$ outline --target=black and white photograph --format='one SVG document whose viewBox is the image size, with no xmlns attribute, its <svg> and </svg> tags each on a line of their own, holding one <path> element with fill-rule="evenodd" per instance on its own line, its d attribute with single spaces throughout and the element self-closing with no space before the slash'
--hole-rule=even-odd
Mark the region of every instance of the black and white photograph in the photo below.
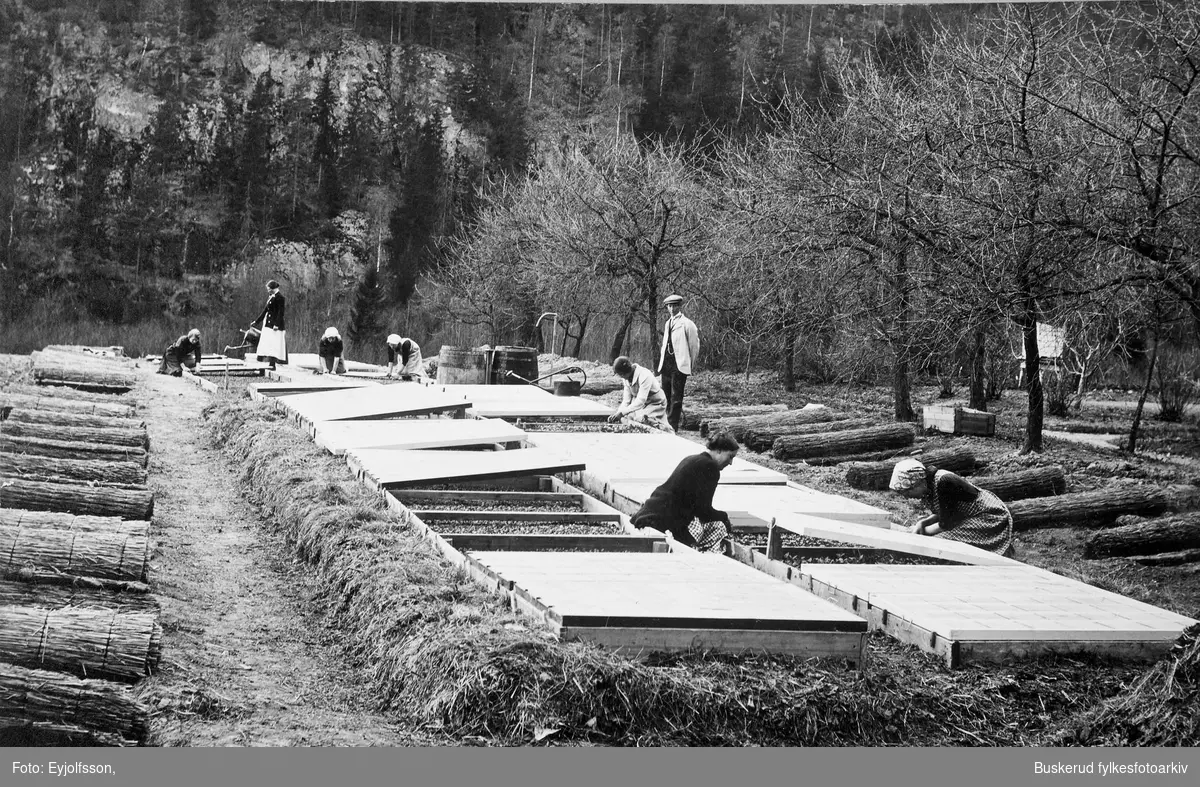
<svg viewBox="0 0 1200 787">
<path fill-rule="evenodd" d="M 13 747 L 13 783 L 144 783 L 114 756 L 128 749 L 538 749 L 849 749 L 1030 752 L 1002 782 L 1048 784 L 1048 775 L 1177 784 L 1200 740 L 1200 5 L 1187 0 L 899 4 L 484 3 L 285 0 L 0 0 L 0 746 Z M 965 784 L 934 768 L 923 784 Z"/>
</svg>

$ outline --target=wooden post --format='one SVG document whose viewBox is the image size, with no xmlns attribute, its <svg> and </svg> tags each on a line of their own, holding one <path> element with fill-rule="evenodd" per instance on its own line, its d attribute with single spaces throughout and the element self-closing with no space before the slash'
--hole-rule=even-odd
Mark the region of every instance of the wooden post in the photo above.
<svg viewBox="0 0 1200 787">
<path fill-rule="evenodd" d="M 776 527 L 776 520 L 773 516 L 768 527 L 766 553 L 767 559 L 776 560 L 781 559 L 782 555 L 782 528 Z"/>
</svg>

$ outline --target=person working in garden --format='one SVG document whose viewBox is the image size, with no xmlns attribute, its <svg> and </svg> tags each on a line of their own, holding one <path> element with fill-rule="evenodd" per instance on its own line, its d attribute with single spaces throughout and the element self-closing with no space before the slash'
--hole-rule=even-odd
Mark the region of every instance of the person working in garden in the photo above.
<svg viewBox="0 0 1200 787">
<path fill-rule="evenodd" d="M 317 374 L 344 374 L 346 370 L 343 358 L 343 342 L 336 327 L 330 326 L 326 330 L 319 343 L 318 350 L 318 363 Z"/>
<path fill-rule="evenodd" d="M 905 459 L 897 464 L 891 477 L 890 488 L 902 496 L 913 499 L 925 499 L 932 513 L 918 521 L 909 531 L 919 535 L 938 536 L 968 544 L 1008 557 L 1012 555 L 1012 517 L 1007 507 L 995 494 L 977 487 L 954 473 L 925 465 L 914 459 Z"/>
<path fill-rule="evenodd" d="M 672 431 L 667 419 L 666 400 L 663 390 L 650 370 L 630 361 L 627 356 L 620 356 L 613 363 L 613 370 L 623 381 L 623 396 L 621 404 L 613 414 L 608 417 L 609 423 L 614 423 L 623 417 L 667 431 Z"/>
<path fill-rule="evenodd" d="M 404 375 L 424 377 L 423 360 L 420 346 L 410 338 L 405 338 L 393 333 L 388 336 L 386 342 L 388 350 L 388 366 L 386 377 L 391 378 Z"/>
<path fill-rule="evenodd" d="M 182 376 L 182 368 L 185 364 L 190 368 L 194 367 L 200 363 L 202 357 L 201 342 L 201 331 L 193 327 L 186 335 L 180 337 L 172 344 L 164 350 L 159 368 L 157 373 L 178 376 Z"/>
<path fill-rule="evenodd" d="M 709 437 L 704 452 L 687 457 L 680 462 L 665 482 L 655 489 L 631 519 L 632 524 L 640 528 L 649 527 L 669 533 L 679 542 L 705 552 L 715 552 L 720 550 L 731 526 L 727 513 L 713 508 L 712 501 L 723 469 L 731 464 L 739 449 L 737 441 L 731 435 L 722 432 Z"/>
<path fill-rule="evenodd" d="M 667 420 L 672 430 L 678 431 L 681 422 L 684 388 L 687 377 L 691 374 L 699 353 L 698 330 L 694 322 L 681 313 L 684 300 L 681 295 L 671 295 L 663 301 L 670 315 L 665 325 L 658 367 L 662 389 L 667 400 Z"/>
<path fill-rule="evenodd" d="M 281 292 L 279 283 L 275 280 L 269 280 L 266 285 L 268 292 L 268 297 L 262 312 L 252 323 L 252 327 L 261 325 L 257 351 L 258 359 L 269 363 L 271 370 L 278 364 L 287 364 L 286 332 L 285 321 L 286 302 Z"/>
</svg>

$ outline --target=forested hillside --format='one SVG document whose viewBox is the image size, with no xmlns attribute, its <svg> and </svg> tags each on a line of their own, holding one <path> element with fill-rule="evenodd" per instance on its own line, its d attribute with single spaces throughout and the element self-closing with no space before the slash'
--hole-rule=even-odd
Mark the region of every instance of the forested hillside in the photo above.
<svg viewBox="0 0 1200 787">
<path fill-rule="evenodd" d="M 1200 323 L 1198 80 L 1200 14 L 1188 3 L 931 6 L 560 5 L 160 0 L 1 0 L 0 259 L 6 349 L 27 350 L 72 324 L 99 340 L 151 351 L 191 323 L 226 338 L 258 311 L 266 277 L 284 279 L 294 314 L 289 331 L 314 340 L 326 324 L 339 325 L 368 360 L 382 333 L 401 329 L 435 348 L 443 342 L 546 343 L 557 337 L 556 351 L 591 357 L 650 352 L 667 292 L 683 292 L 703 331 L 706 364 L 777 366 L 787 379 L 893 380 L 897 419 L 912 418 L 907 383 L 916 372 L 969 375 L 977 407 L 997 392 L 1013 356 L 1036 357 L 1039 322 L 1067 330 L 1070 369 L 1052 394 L 1067 397 L 1116 350 L 1152 365 L 1143 374 L 1185 378 Z"/>
</svg>

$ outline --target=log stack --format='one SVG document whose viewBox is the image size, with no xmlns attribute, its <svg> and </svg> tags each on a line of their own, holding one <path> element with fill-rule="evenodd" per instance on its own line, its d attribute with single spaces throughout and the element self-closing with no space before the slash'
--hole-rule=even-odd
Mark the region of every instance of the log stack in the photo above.
<svg viewBox="0 0 1200 787">
<path fill-rule="evenodd" d="M 968 475 L 973 472 L 976 466 L 976 460 L 972 451 L 964 446 L 926 451 L 909 457 L 902 457 L 873 462 L 852 462 L 848 464 L 845 477 L 847 482 L 852 488 L 864 490 L 887 490 L 894 467 L 904 458 L 914 458 L 927 465 L 950 471 L 960 475 Z"/>
<path fill-rule="evenodd" d="M 693 431 L 700 430 L 705 422 L 723 418 L 753 416 L 787 411 L 789 407 L 785 404 L 752 404 L 748 405 L 730 404 L 706 404 L 693 407 L 687 406 L 682 414 L 680 428 Z"/>
<path fill-rule="evenodd" d="M 803 460 L 811 458 L 846 456 L 898 448 L 910 445 L 915 441 L 915 430 L 910 424 L 890 424 L 868 428 L 807 435 L 783 436 L 778 438 L 773 445 L 772 454 L 778 459 L 786 461 Z"/>
<path fill-rule="evenodd" d="M 703 422 L 701 426 L 701 433 L 706 436 L 720 432 L 727 432 L 740 442 L 744 441 L 748 432 L 754 429 L 764 429 L 848 420 L 850 416 L 822 407 L 816 408 L 784 411 L 776 413 L 766 413 L 758 415 L 719 418 Z"/>
<path fill-rule="evenodd" d="M 20 437 L 76 443 L 88 442 L 146 449 L 150 446 L 146 428 L 65 426 L 17 420 L 10 418 L 4 422 L 5 435 L 11 437 Z"/>
<path fill-rule="evenodd" d="M 1168 511 L 1173 501 L 1172 495 L 1167 491 L 1158 488 L 1138 486 L 1067 494 L 1014 501 L 1009 505 L 1015 531 L 1041 527 L 1062 527 L 1082 525 L 1107 525 L 1124 514 L 1155 515 Z"/>
</svg>

